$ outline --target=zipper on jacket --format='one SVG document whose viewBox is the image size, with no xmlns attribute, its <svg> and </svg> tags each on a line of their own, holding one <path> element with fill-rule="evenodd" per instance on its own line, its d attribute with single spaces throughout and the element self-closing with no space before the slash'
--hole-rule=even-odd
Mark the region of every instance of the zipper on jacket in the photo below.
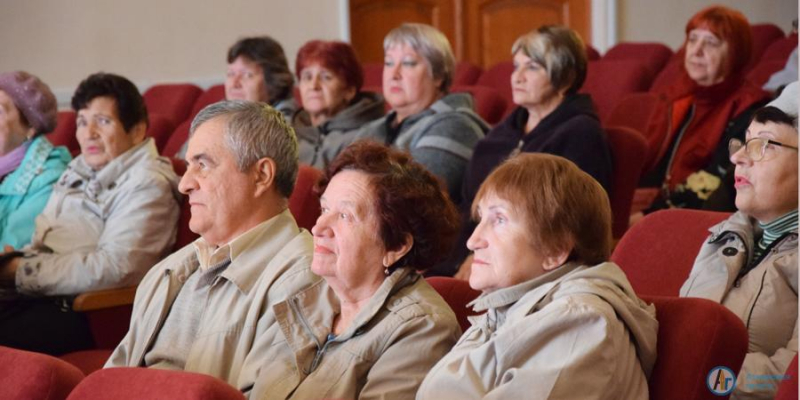
<svg viewBox="0 0 800 400">
<path fill-rule="evenodd" d="M 303 327 L 307 333 L 313 340 L 317 350 L 316 351 L 315 356 L 309 369 L 308 370 L 304 369 L 303 372 L 307 375 L 309 375 L 315 371 L 326 350 L 328 345 L 331 341 L 330 334 L 324 344 L 320 343 L 304 316 L 300 311 L 296 298 L 292 298 L 289 304 L 293 311 L 298 317 Z"/>
<path fill-rule="evenodd" d="M 762 275 L 759 290 L 752 304 L 747 316 L 746 326 L 749 330 L 751 318 L 758 300 L 763 290 L 764 286 L 765 277 L 769 269 L 765 269 L 764 273 Z M 777 252 L 776 248 L 778 244 L 783 242 L 787 238 L 797 234 L 792 233 L 788 233 L 777 239 L 765 250 L 764 254 L 759 261 L 762 261 L 767 258 L 768 254 Z M 747 273 L 740 275 L 737 279 L 737 284 L 734 286 L 739 287 L 740 283 L 740 279 Z"/>
<path fill-rule="evenodd" d="M 685 119 L 685 123 L 683 123 L 680 131 L 677 136 L 666 166 L 664 180 L 662 184 L 662 191 L 665 198 L 669 203 L 670 194 L 669 183 L 671 176 L 671 168 L 678 150 L 680 146 L 682 138 L 692 121 L 695 111 L 695 106 L 693 103 L 690 108 L 689 113 Z"/>
</svg>

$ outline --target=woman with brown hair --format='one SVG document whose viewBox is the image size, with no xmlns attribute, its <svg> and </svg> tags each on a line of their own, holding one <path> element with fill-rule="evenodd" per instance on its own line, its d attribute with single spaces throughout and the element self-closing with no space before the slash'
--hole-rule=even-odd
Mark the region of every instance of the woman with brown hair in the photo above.
<svg viewBox="0 0 800 400">
<path fill-rule="evenodd" d="M 417 394 L 417 399 L 468 398 L 526 399 L 576 398 L 609 399 L 648 399 L 647 379 L 655 362 L 658 325 L 654 307 L 637 298 L 621 269 L 607 260 L 611 249 L 611 213 L 607 195 L 601 186 L 572 162 L 553 155 L 534 153 L 515 156 L 498 167 L 482 184 L 472 205 L 473 215 L 479 222 L 467 244 L 474 254 L 469 282 L 472 288 L 484 292 L 471 303 L 475 312 L 481 312 L 453 349 L 430 371 Z"/>
</svg>

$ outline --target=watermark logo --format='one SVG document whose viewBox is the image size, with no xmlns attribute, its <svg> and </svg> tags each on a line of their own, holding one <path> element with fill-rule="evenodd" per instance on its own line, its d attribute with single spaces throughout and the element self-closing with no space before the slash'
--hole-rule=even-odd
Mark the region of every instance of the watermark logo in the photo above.
<svg viewBox="0 0 800 400">
<path fill-rule="evenodd" d="M 707 376 L 706 381 L 708 389 L 714 394 L 720 396 L 724 396 L 729 394 L 734 390 L 736 382 L 736 377 L 732 370 L 723 366 L 717 366 L 712 369 Z"/>
</svg>

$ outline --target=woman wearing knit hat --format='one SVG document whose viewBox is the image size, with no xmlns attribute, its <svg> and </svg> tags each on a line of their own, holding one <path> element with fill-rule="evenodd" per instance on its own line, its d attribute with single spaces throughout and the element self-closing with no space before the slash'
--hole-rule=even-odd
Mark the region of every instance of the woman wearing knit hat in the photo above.
<svg viewBox="0 0 800 400">
<path fill-rule="evenodd" d="M 23 71 L 0 73 L 0 249 L 6 246 L 18 248 L 30 243 L 34 228 L 34 220 L 42 211 L 50 196 L 53 184 L 57 181 L 71 159 L 69 152 L 63 147 L 54 147 L 43 135 L 52 131 L 56 124 L 56 100 L 49 87 L 35 76 Z"/>
<path fill-rule="evenodd" d="M 710 236 L 701 249 L 689 278 L 680 290 L 681 297 L 702 297 L 721 303 L 739 317 L 747 325 L 749 336 L 749 349 L 741 368 L 732 399 L 772 399 L 798 349 L 798 127 L 798 87 L 796 82 L 786 87 L 779 98 L 755 113 L 746 133 L 746 140 L 731 139 L 729 143 L 730 160 L 735 164 L 736 212 L 728 219 L 710 229 Z"/>
</svg>

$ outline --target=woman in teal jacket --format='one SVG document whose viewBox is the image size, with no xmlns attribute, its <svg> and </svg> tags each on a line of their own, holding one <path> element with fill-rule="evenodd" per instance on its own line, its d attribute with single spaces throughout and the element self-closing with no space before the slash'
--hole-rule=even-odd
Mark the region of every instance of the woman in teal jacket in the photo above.
<svg viewBox="0 0 800 400">
<path fill-rule="evenodd" d="M 63 147 L 54 147 L 43 135 L 53 130 L 56 124 L 57 103 L 49 87 L 36 77 L 25 72 L 16 72 L 0 73 L 0 246 L 22 247 L 30 242 L 34 228 L 34 220 L 41 212 L 49 199 L 53 185 L 62 174 L 71 158 L 69 152 Z"/>
</svg>

